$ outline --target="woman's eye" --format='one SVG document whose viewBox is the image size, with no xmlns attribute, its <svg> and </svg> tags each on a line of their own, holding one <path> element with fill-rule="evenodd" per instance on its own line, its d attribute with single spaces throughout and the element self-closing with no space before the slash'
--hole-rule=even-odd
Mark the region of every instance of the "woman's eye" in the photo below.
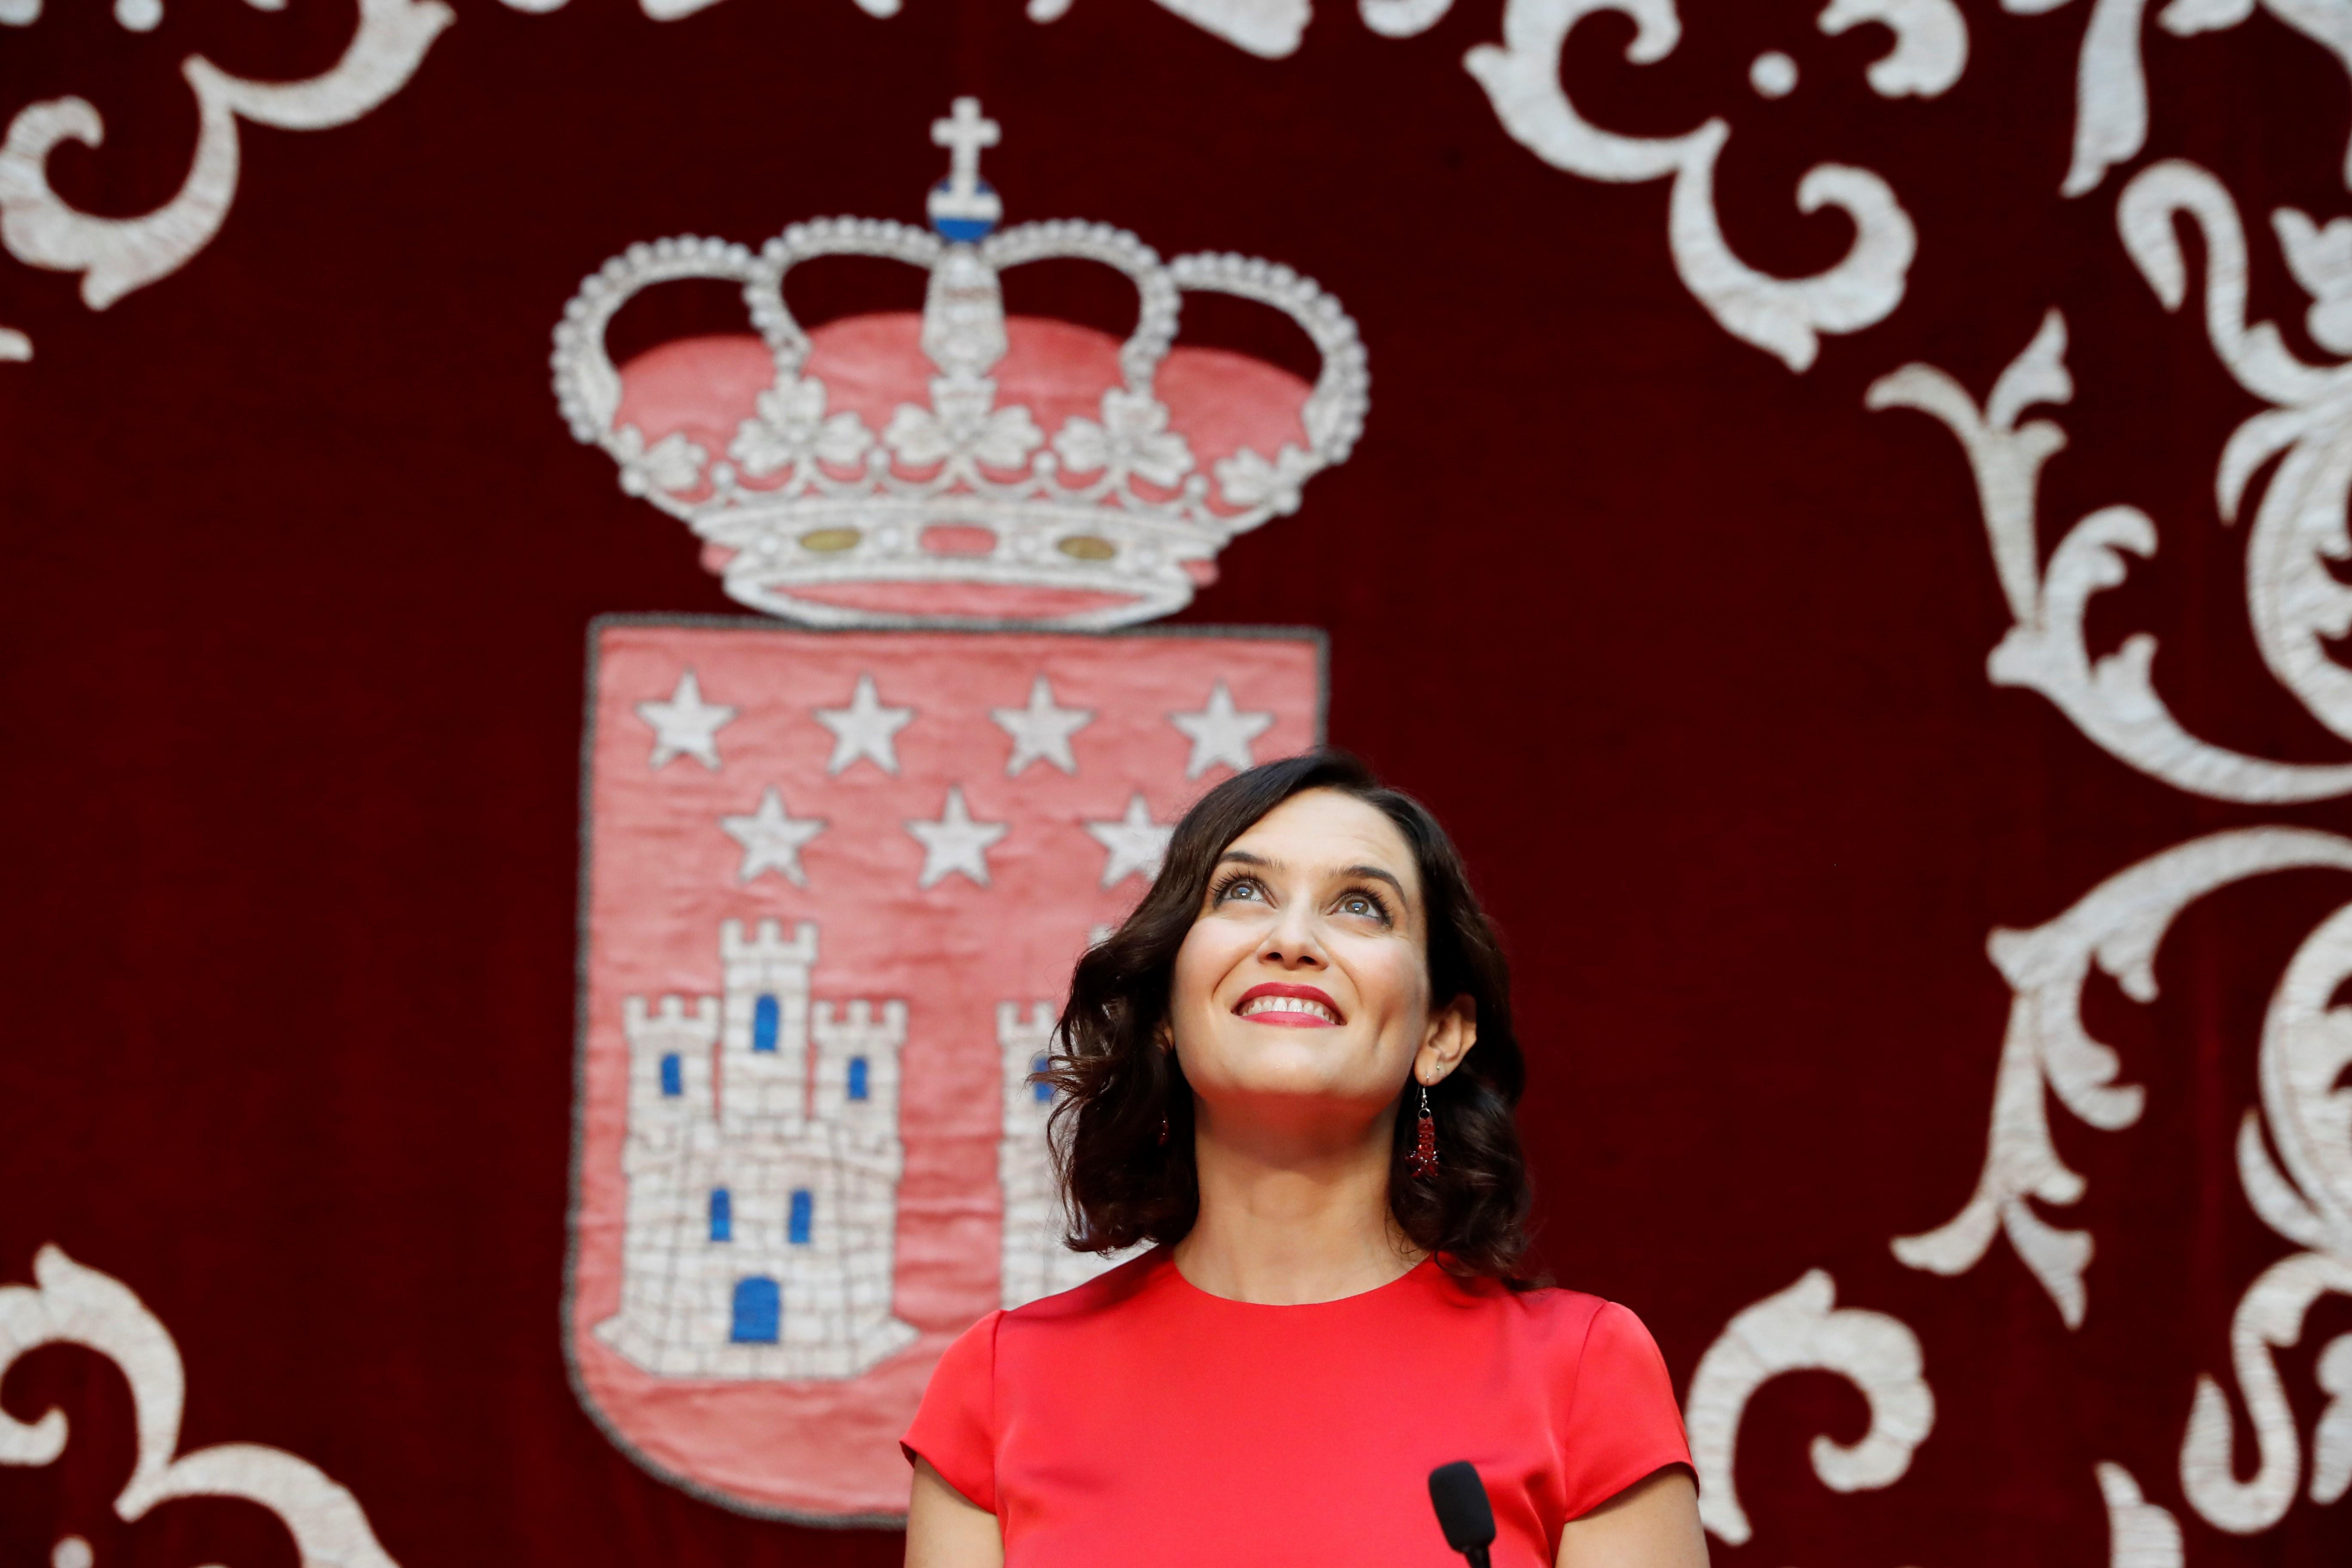
<svg viewBox="0 0 2352 1568">
<path fill-rule="evenodd" d="M 1349 895 L 1343 900 L 1340 907 L 1344 913 L 1363 918 L 1384 919 L 1386 911 L 1376 900 L 1365 895 Z"/>
<path fill-rule="evenodd" d="M 1256 899 L 1257 889 L 1255 883 L 1245 879 L 1242 879 L 1227 885 L 1220 893 L 1220 902 L 1241 899 Z"/>
</svg>

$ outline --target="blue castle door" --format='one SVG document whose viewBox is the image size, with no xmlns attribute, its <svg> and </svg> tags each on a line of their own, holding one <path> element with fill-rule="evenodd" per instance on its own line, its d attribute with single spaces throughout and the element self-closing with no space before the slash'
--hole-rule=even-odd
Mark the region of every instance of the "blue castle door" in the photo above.
<svg viewBox="0 0 2352 1568">
<path fill-rule="evenodd" d="M 775 1343 L 779 1341 L 782 1313 L 780 1287 L 774 1279 L 752 1276 L 740 1280 L 733 1289 L 730 1340 L 741 1343 Z"/>
</svg>

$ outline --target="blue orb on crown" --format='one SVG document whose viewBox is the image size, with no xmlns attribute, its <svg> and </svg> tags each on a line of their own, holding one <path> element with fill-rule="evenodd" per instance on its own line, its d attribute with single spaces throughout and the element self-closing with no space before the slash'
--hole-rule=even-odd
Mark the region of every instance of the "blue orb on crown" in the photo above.
<svg viewBox="0 0 2352 1568">
<path fill-rule="evenodd" d="M 1002 216 L 1002 203 L 994 188 L 983 182 L 976 182 L 970 191 L 959 191 L 951 181 L 942 181 L 930 191 L 926 211 L 933 229 L 950 243 L 974 243 L 986 237 L 994 228 Z"/>
</svg>

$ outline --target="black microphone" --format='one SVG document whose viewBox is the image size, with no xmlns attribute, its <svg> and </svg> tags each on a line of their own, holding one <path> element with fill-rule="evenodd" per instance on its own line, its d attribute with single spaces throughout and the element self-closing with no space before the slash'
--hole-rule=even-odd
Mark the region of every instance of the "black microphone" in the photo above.
<svg viewBox="0 0 2352 1568">
<path fill-rule="evenodd" d="M 1434 1468 L 1427 1478 L 1430 1495 L 1440 1526 L 1450 1547 L 1465 1557 L 1473 1568 L 1489 1568 L 1488 1547 L 1497 1533 L 1489 1499 L 1475 1468 L 1469 1461 L 1456 1461 Z"/>
</svg>

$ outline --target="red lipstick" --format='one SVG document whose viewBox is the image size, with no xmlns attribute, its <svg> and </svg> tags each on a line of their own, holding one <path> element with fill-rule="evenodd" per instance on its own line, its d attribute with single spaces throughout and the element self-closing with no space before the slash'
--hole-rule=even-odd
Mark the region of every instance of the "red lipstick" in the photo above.
<svg viewBox="0 0 2352 1568">
<path fill-rule="evenodd" d="M 1344 1015 L 1328 994 L 1315 986 L 1280 983 L 1263 983 L 1247 990 L 1236 1002 L 1233 1011 L 1248 1021 L 1286 1027 L 1328 1028 L 1344 1022 Z M 1263 998 L 1282 998 L 1314 1004 L 1328 1011 L 1328 1015 L 1301 1007 L 1267 1007 L 1250 1014 L 1243 1012 L 1252 1001 Z"/>
</svg>

